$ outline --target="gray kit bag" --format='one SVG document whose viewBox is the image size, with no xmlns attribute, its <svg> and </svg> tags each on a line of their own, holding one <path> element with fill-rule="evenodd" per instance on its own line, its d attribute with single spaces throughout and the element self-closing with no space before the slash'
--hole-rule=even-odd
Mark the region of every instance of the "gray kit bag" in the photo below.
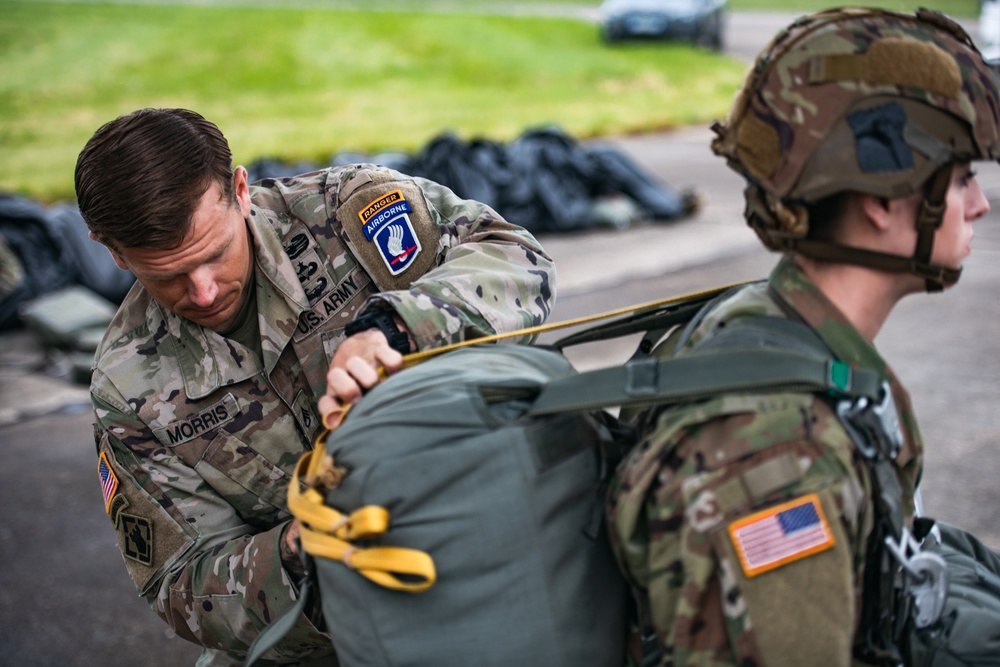
<svg viewBox="0 0 1000 667">
<path fill-rule="evenodd" d="M 624 664 L 631 603 L 628 588 L 608 544 L 603 509 L 607 479 L 631 442 L 628 430 L 601 408 L 657 399 L 657 391 L 630 396 L 630 373 L 623 367 L 578 373 L 561 351 L 565 347 L 643 332 L 658 338 L 656 331 L 685 322 L 705 303 L 728 288 L 717 289 L 597 316 L 593 320 L 631 311 L 628 317 L 569 335 L 547 347 L 484 344 L 504 337 L 538 332 L 543 326 L 459 345 L 461 349 L 430 351 L 430 357 L 383 381 L 350 408 L 342 422 L 301 459 L 289 490 L 289 508 L 302 523 L 301 541 L 309 573 L 295 604 L 265 628 L 251 647 L 245 665 L 254 665 L 294 626 L 317 588 L 324 619 L 341 665 L 415 665 L 439 667 L 477 665 L 602 666 Z M 544 326 L 558 329 L 580 322 Z M 641 343 L 639 357 L 652 347 Z"/>
<path fill-rule="evenodd" d="M 341 665 L 418 665 L 439 667 L 477 665 L 623 665 L 626 658 L 628 590 L 609 547 L 603 524 L 603 480 L 609 473 L 612 439 L 603 419 L 592 411 L 565 411 L 536 418 L 528 413 L 543 384 L 577 375 L 569 361 L 557 351 L 531 346 L 477 346 L 448 352 L 386 379 L 365 395 L 313 455 L 304 457 L 296 473 L 310 489 L 301 497 L 294 481 L 288 507 L 303 521 L 302 544 L 315 573 L 324 619 Z M 247 664 L 252 664 L 298 615 L 307 596 L 301 594 L 298 606 L 266 629 L 251 649 Z M 313 505 L 302 512 L 306 496 Z"/>
<path fill-rule="evenodd" d="M 1000 667 L 1000 557 L 967 532 L 947 524 L 936 522 L 934 530 L 925 541 L 924 548 L 941 556 L 947 565 L 948 575 L 948 591 L 941 618 L 929 628 L 912 630 L 909 639 L 909 658 L 905 663 L 914 667 Z"/>
</svg>

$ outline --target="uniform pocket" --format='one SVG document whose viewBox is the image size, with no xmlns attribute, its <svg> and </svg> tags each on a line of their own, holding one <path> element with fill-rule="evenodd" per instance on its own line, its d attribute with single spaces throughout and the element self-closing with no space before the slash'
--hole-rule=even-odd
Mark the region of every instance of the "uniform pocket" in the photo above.
<svg viewBox="0 0 1000 667">
<path fill-rule="evenodd" d="M 225 498 L 248 524 L 269 528 L 291 517 L 287 509 L 287 492 L 291 477 L 245 442 L 227 432 L 220 432 L 212 441 L 195 467 L 199 475 L 220 495 Z"/>
</svg>

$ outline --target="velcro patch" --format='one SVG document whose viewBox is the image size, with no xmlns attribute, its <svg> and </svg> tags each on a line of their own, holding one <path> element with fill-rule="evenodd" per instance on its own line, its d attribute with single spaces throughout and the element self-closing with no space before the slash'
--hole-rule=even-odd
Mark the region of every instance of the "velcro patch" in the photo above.
<svg viewBox="0 0 1000 667">
<path fill-rule="evenodd" d="M 408 215 L 412 210 L 410 203 L 406 200 L 401 190 L 398 189 L 385 194 L 370 202 L 358 213 L 365 237 L 369 242 L 374 242 L 391 275 L 398 275 L 412 264 L 421 250 L 421 245 Z"/>
<path fill-rule="evenodd" d="M 850 114 L 847 119 L 855 138 L 855 151 L 859 167 L 863 173 L 894 173 L 913 169 L 914 163 L 911 149 L 904 136 L 904 131 L 907 125 L 906 111 L 902 105 L 895 101 L 881 106 L 857 111 Z"/>
<path fill-rule="evenodd" d="M 105 452 L 100 453 L 98 470 L 102 491 L 106 514 L 110 514 L 111 510 L 111 502 L 117 490 L 119 482 L 117 477 L 111 467 Z"/>
<path fill-rule="evenodd" d="M 381 168 L 364 168 L 341 183 L 331 183 L 331 192 L 338 193 L 331 205 L 336 211 L 339 233 L 357 260 L 381 291 L 404 290 L 437 264 L 441 230 L 418 182 L 389 169 Z"/>
<path fill-rule="evenodd" d="M 751 577 L 834 547 L 835 542 L 833 533 L 823 511 L 818 494 L 810 494 L 753 514 L 733 522 L 727 529 L 746 576 Z"/>
</svg>

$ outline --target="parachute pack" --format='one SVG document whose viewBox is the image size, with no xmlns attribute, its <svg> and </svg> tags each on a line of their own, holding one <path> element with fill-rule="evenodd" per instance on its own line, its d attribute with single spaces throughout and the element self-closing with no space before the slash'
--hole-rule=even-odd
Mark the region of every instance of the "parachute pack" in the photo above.
<svg viewBox="0 0 1000 667">
<path fill-rule="evenodd" d="M 875 372 L 849 369 L 797 328 L 754 326 L 732 336 L 734 343 L 684 358 L 657 359 L 649 354 L 664 334 L 680 325 L 694 326 L 711 301 L 727 294 L 731 286 L 585 319 L 625 316 L 562 338 L 549 346 L 489 345 L 501 336 L 407 356 L 404 369 L 373 388 L 300 460 L 289 493 L 289 509 L 302 522 L 301 543 L 310 572 L 296 605 L 266 628 L 251 648 L 245 665 L 254 665 L 294 625 L 318 587 L 323 615 L 341 665 L 609 665 L 625 665 L 628 636 L 642 623 L 608 542 L 603 510 L 607 483 L 617 463 L 635 442 L 629 426 L 604 408 L 630 409 L 710 397 L 720 393 L 779 389 L 824 392 L 876 403 L 882 387 Z M 624 364 L 579 373 L 561 352 L 568 346 L 645 332 L 634 356 Z M 580 324 L 574 321 L 509 334 L 518 335 Z M 925 665 L 959 664 L 926 658 Z M 656 661 L 655 652 L 643 650 L 646 659 Z"/>
</svg>

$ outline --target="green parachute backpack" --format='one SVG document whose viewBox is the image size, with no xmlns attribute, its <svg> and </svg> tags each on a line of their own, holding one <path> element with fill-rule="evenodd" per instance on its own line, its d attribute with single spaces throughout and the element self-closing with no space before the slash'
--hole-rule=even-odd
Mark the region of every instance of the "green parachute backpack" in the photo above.
<svg viewBox="0 0 1000 667">
<path fill-rule="evenodd" d="M 942 557 L 947 567 L 948 585 L 942 613 L 937 622 L 927 628 L 910 630 L 907 665 L 913 667 L 1000 667 L 1000 558 L 972 535 L 951 525 L 935 522 L 933 528 L 917 528 L 928 533 L 922 549 Z"/>
<path fill-rule="evenodd" d="M 579 373 L 561 352 L 562 346 L 682 323 L 719 290 L 661 303 L 632 317 L 568 337 L 550 347 L 477 344 L 407 356 L 405 369 L 372 388 L 299 462 L 288 496 L 290 512 L 302 521 L 301 542 L 311 573 L 305 585 L 317 588 L 323 615 L 341 666 L 368 665 L 498 666 L 517 665 L 624 665 L 629 625 L 629 591 L 608 543 L 603 514 L 604 483 L 630 441 L 617 432 L 619 423 L 600 407 L 647 399 L 646 391 L 629 399 L 628 377 L 601 378 L 602 396 L 592 396 L 592 377 Z M 310 597 L 303 591 L 294 607 L 267 627 L 251 648 L 246 664 L 254 664 L 294 623 Z M 568 322 L 540 328 L 545 330 L 574 325 Z"/>
</svg>

